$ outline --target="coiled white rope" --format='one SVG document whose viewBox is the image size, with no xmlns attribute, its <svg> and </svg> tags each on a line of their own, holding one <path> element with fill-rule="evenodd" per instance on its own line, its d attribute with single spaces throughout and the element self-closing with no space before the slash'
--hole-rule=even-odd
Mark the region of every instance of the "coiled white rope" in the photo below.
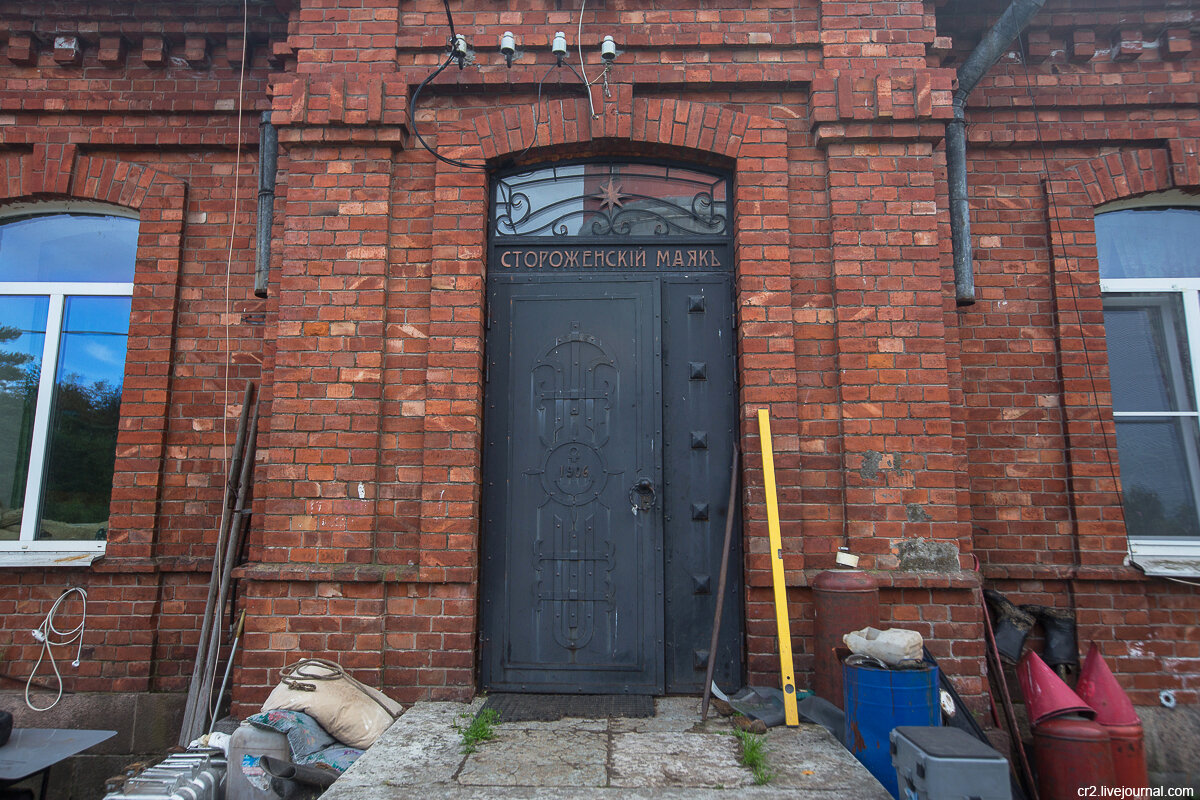
<svg viewBox="0 0 1200 800">
<path fill-rule="evenodd" d="M 63 680 L 54 658 L 52 646 L 68 646 L 73 643 L 78 643 L 76 659 L 71 664 L 77 668 L 80 664 L 83 636 L 86 628 L 87 608 L 87 592 L 83 589 L 76 586 L 65 591 L 55 602 L 39 627 L 31 631 L 33 637 L 42 643 L 42 651 L 25 686 L 25 703 L 33 711 L 46 711 L 57 705 L 63 695 Z M 30 690 L 34 679 L 43 661 L 48 656 L 58 683 L 57 697 L 50 705 L 43 707 L 35 706 L 30 699 Z M 59 630 L 54 623 L 54 619 L 60 608 L 70 596 L 78 593 L 82 606 L 80 621 L 76 626 L 66 631 Z"/>
</svg>

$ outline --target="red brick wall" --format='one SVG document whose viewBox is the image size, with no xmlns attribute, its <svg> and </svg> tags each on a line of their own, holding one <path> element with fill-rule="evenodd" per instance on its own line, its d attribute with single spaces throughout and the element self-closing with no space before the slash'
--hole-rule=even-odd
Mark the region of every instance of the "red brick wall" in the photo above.
<svg viewBox="0 0 1200 800">
<path fill-rule="evenodd" d="M 546 80 L 535 142 L 536 81 L 550 67 L 549 36 L 563 28 L 574 42 L 578 3 L 456 8 L 455 24 L 476 49 L 468 69 L 446 69 L 410 121 L 407 93 L 442 60 L 448 33 L 441 2 L 301 0 L 253 4 L 244 36 L 239 5 L 145 6 L 136 20 L 87 2 L 35 17 L 0 11 L 7 37 L 0 46 L 0 185 L 5 203 L 35 197 L 100 197 L 141 211 L 142 233 L 110 554 L 89 570 L 0 570 L 0 643 L 7 676 L 23 680 L 37 655 L 27 632 L 68 584 L 92 589 L 90 659 L 69 688 L 183 690 L 190 669 L 220 510 L 224 468 L 245 380 L 260 382 L 263 420 L 247 563 L 239 570 L 235 604 L 250 614 L 236 677 L 240 711 L 259 703 L 286 663 L 308 655 L 332 656 L 402 699 L 467 697 L 474 689 L 486 176 L 437 162 L 413 140 L 413 124 L 447 156 L 496 163 L 533 145 L 526 161 L 595 154 L 668 156 L 734 171 L 749 668 L 753 681 L 771 683 L 777 666 L 755 409 L 771 407 L 797 668 L 803 680 L 812 660 L 810 580 L 844 544 L 882 574 L 885 622 L 916 628 L 976 706 L 984 690 L 975 556 L 985 581 L 1022 600 L 1077 608 L 1083 639 L 1096 638 L 1140 704 L 1168 685 L 1194 703 L 1199 640 L 1188 588 L 1147 580 L 1121 565 L 1124 552 L 1090 223 L 1095 205 L 1151 190 L 1196 186 L 1197 92 L 1186 21 L 1155 6 L 1051 0 L 1025 37 L 1029 65 L 1003 60 L 970 99 L 968 129 L 978 305 L 953 305 L 943 143 L 954 70 L 998 8 L 967 16 L 940 3 L 816 1 L 664 3 L 651 12 L 623 0 L 589 2 L 583 42 L 595 78 L 599 38 L 612 32 L 623 52 L 610 75 L 611 97 L 594 88 L 598 120 L 564 72 Z M 272 107 L 282 146 L 269 299 L 252 297 L 257 111 Z M 945 546 L 940 573 L 906 573 L 903 545 L 919 538 Z M 501 31 L 513 30 L 524 53 L 509 71 L 495 49 Z M 241 137 L 235 115 L 242 40 L 249 44 Z M 45 44 L 52 31 L 80 36 L 80 61 Z M 230 227 L 238 222 L 227 280 Z"/>
<path fill-rule="evenodd" d="M 1194 607 L 1193 590 L 1122 566 L 1127 549 L 1117 488 L 1115 453 L 1092 210 L 1106 202 L 1196 185 L 1196 99 L 1190 37 L 1179 34 L 1180 12 L 1156 9 L 1128 18 L 1114 5 L 1082 13 L 1086 3 L 1052 3 L 1034 19 L 1024 41 L 1029 63 L 1006 57 L 983 80 L 968 104 L 969 167 L 978 305 L 955 312 L 962 341 L 962 378 L 973 540 L 986 581 L 1015 600 L 1074 609 L 1082 648 L 1094 639 L 1137 704 L 1155 705 L 1159 689 L 1173 688 L 1181 702 L 1196 703 L 1198 636 L 1179 608 Z M 958 33 L 982 21 L 958 16 L 938 32 L 956 37 L 949 58 L 960 58 L 971 40 Z"/>
<path fill-rule="evenodd" d="M 239 5 L 147 5 L 141 20 L 99 4 L 50 9 L 33 17 L 2 11 L 7 41 L 0 46 L 0 125 L 4 125 L 0 193 L 3 203 L 45 200 L 90 200 L 135 210 L 140 218 L 137 263 L 107 557 L 89 569 L 0 568 L 0 649 L 4 678 L 23 686 L 41 650 L 30 634 L 65 588 L 78 585 L 88 590 L 88 630 L 78 671 L 57 653 L 69 692 L 176 690 L 185 687 L 199 627 L 224 482 L 222 460 L 231 448 L 243 382 L 262 379 L 268 324 L 263 303 L 252 298 L 256 109 L 264 107 L 270 38 L 282 38 L 287 22 L 269 7 L 252 7 L 245 38 Z M 238 71 L 246 38 L 246 101 L 236 207 L 233 198 Z M 82 53 L 77 62 L 62 63 L 51 46 L 55 34 L 78 36 Z M 235 212 L 237 223 L 226 305 L 226 262 Z M 44 663 L 34 685 L 54 683 Z"/>
</svg>

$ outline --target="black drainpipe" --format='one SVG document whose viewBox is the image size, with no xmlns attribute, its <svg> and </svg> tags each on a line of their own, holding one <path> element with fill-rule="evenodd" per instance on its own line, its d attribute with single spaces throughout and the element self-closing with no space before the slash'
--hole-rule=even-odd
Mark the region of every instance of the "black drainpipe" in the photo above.
<svg viewBox="0 0 1200 800">
<path fill-rule="evenodd" d="M 958 305 L 973 305 L 976 301 L 974 282 L 967 184 L 965 127 L 965 110 L 967 98 L 979 81 L 998 60 L 1006 48 L 1022 31 L 1035 14 L 1043 7 L 1045 0 L 1013 0 L 996 24 L 988 31 L 957 72 L 958 87 L 953 98 L 953 120 L 947 124 L 946 143 L 956 301 Z"/>
<path fill-rule="evenodd" d="M 278 152 L 278 142 L 276 128 L 271 122 L 271 111 L 262 112 L 260 125 L 258 205 L 256 239 L 255 295 L 264 299 L 267 295 L 267 287 L 270 259 Z"/>
</svg>

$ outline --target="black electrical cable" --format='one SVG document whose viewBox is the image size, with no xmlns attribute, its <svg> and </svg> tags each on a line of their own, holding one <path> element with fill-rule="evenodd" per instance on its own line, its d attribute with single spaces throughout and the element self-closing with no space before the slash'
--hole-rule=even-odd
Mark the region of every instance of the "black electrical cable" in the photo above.
<svg viewBox="0 0 1200 800">
<path fill-rule="evenodd" d="M 452 50 L 445 61 L 432 73 L 424 79 L 410 97 L 408 110 L 409 124 L 412 131 L 421 145 L 437 159 L 450 165 L 465 169 L 487 170 L 486 164 L 476 164 L 449 158 L 440 154 L 426 142 L 418 129 L 416 119 L 416 106 L 420 95 L 425 87 L 452 63 L 456 60 Z"/>
<path fill-rule="evenodd" d="M 452 63 L 458 62 L 461 70 L 462 62 L 455 56 L 457 36 L 450 7 L 449 0 L 442 0 L 450 30 L 448 58 L 437 69 L 420 83 L 409 99 L 408 112 L 409 126 L 420 144 L 436 158 L 444 163 L 464 169 L 487 171 L 487 165 L 482 163 L 473 163 L 450 158 L 440 154 L 425 141 L 417 126 L 416 113 L 417 102 L 423 89 Z M 539 117 L 542 89 L 545 80 L 556 67 L 566 66 L 582 84 L 585 92 L 588 92 L 590 101 L 590 87 L 583 76 L 565 58 L 559 57 L 556 64 L 549 69 L 538 82 L 537 98 L 534 109 L 535 121 L 534 131 L 532 139 L 516 158 L 521 158 L 526 154 L 537 140 L 537 134 L 541 124 Z"/>
<path fill-rule="evenodd" d="M 565 65 L 574 72 L 574 68 L 569 63 L 564 62 L 550 66 L 538 82 L 537 96 L 534 107 L 534 126 L 532 139 L 513 160 L 518 160 L 524 157 L 536 142 L 541 123 L 540 118 L 540 105 L 542 100 L 543 86 L 545 80 L 557 67 Z M 578 76 L 578 72 L 574 73 Z"/>
<path fill-rule="evenodd" d="M 452 51 L 453 49 L 453 45 L 456 39 L 456 35 L 455 28 L 449 4 L 449 0 L 443 0 L 445 10 L 447 17 L 450 30 L 450 40 Z"/>
<path fill-rule="evenodd" d="M 424 88 L 456 60 L 452 51 L 443 63 L 420 83 L 410 98 L 408 112 L 410 127 L 418 142 L 437 159 L 450 165 L 465 169 L 487 170 L 486 164 L 466 162 L 441 155 L 423 138 L 417 126 L 416 115 L 416 108 L 419 97 Z M 585 91 L 588 90 L 579 72 L 567 61 L 561 60 L 549 68 L 538 82 L 537 99 L 534 107 L 535 125 L 532 139 L 516 157 L 518 160 L 526 154 L 537 140 L 537 134 L 541 124 L 540 117 L 540 108 L 544 82 L 557 67 L 566 67 L 579 79 Z"/>
<path fill-rule="evenodd" d="M 578 70 L 571 65 L 569 61 L 565 59 L 561 59 L 560 62 L 555 65 L 555 67 L 564 66 L 568 68 L 578 79 L 585 88 L 585 92 L 588 85 L 585 79 Z"/>
<path fill-rule="evenodd" d="M 421 145 L 436 158 L 445 163 L 464 169 L 486 170 L 486 165 L 480 164 L 474 164 L 442 156 L 427 143 L 417 128 L 416 115 L 416 105 L 421 92 L 424 88 L 452 63 L 456 61 L 455 54 L 457 36 L 452 14 L 448 0 L 443 0 L 444 7 L 450 32 L 448 43 L 450 51 L 446 61 L 439 66 L 433 73 L 424 79 L 410 97 L 408 110 L 409 126 Z"/>
<path fill-rule="evenodd" d="M 1103 416 L 1096 379 L 1091 367 L 1092 353 L 1089 349 L 1078 300 L 1081 286 L 1064 253 L 1065 272 L 1071 287 L 1070 297 L 1072 309 L 1080 329 L 1079 337 L 1084 356 L 1084 370 L 1090 386 L 1093 406 L 1101 423 L 1101 437 L 1108 455 L 1106 459 L 1109 475 L 1114 489 L 1119 484 L 1112 456 L 1115 444 L 1110 440 L 1107 426 L 1103 425 Z M 1049 207 L 1056 201 L 1045 139 L 1043 134 L 1037 102 L 1034 93 L 1024 40 L 1018 35 L 1017 41 L 1025 83 L 1041 157 L 1047 197 L 1047 213 L 1052 221 L 1052 231 L 1056 231 L 1061 241 L 1066 242 L 1061 220 Z M 1068 513 L 1075 529 L 1076 534 L 1072 549 L 1073 572 L 1077 575 L 1081 564 L 1081 556 L 1078 538 L 1078 521 L 1075 503 L 1068 501 Z M 1062 347 L 1060 342 L 1056 350 L 1057 370 L 1059 374 L 1060 383 L 1065 381 Z M 1065 584 L 1071 608 L 1077 609 L 1074 580 L 1066 580 Z M 1062 410 L 1064 434 L 1067 433 L 1069 411 L 1064 403 Z M 1049 243 L 1050 268 L 1053 272 L 1054 253 L 1052 239 Z M 1054 315 L 1061 326 L 1060 311 L 1056 308 Z"/>
</svg>

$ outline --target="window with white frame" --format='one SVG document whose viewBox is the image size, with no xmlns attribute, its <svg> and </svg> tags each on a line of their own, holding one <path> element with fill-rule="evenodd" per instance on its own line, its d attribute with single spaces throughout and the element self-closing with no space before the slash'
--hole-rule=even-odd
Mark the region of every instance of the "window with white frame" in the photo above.
<svg viewBox="0 0 1200 800">
<path fill-rule="evenodd" d="M 1200 207 L 1133 207 L 1097 213 L 1095 222 L 1124 511 L 1132 561 L 1151 574 L 1196 574 L 1200 568 L 1200 365 L 1195 362 L 1200 354 Z"/>
<path fill-rule="evenodd" d="M 108 527 L 139 220 L 107 213 L 50 210 L 34 206 L 21 215 L 0 217 L 0 563 L 70 563 L 72 555 L 86 563 L 104 551 Z"/>
</svg>

